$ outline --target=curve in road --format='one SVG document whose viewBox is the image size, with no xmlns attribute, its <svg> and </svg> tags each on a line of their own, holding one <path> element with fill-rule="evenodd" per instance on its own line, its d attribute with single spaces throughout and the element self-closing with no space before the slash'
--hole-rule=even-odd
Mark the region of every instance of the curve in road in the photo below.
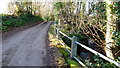
<svg viewBox="0 0 120 68">
<path fill-rule="evenodd" d="M 48 65 L 44 62 L 47 55 L 46 54 L 46 44 L 45 39 L 46 41 L 48 29 L 51 23 L 52 22 L 47 22 L 49 23 L 40 24 L 35 26 L 22 31 L 15 34 L 11 36 L 4 40 L 2 40 L 2 66 L 45 66 Z"/>
</svg>

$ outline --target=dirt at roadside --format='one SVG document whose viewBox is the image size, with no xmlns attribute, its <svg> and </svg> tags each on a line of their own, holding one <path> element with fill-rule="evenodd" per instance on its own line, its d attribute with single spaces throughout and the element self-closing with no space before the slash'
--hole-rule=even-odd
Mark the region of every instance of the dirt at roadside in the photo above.
<svg viewBox="0 0 120 68">
<path fill-rule="evenodd" d="M 47 35 L 46 42 L 46 55 L 47 55 L 45 60 L 47 64 L 47 66 L 54 66 L 52 67 L 57 68 L 58 65 L 57 64 L 55 57 L 56 57 L 57 49 L 58 48 L 54 48 L 50 47 L 50 42 L 49 35 Z M 48 30 L 48 32 L 49 32 L 49 31 Z"/>
<path fill-rule="evenodd" d="M 51 36 L 52 35 L 48 33 L 48 39 L 45 41 L 49 43 L 47 43 L 48 47 L 47 45 L 47 52 L 46 50 L 47 54 L 47 62 L 48 66 L 53 66 L 55 68 L 62 67 L 66 67 L 67 65 L 64 58 L 63 57 L 63 56 L 59 51 L 57 47 L 54 46 L 56 45 L 54 45 L 52 40 L 55 40 L 55 38 Z"/>
<path fill-rule="evenodd" d="M 47 54 L 47 59 L 46 57 L 47 62 L 47 66 L 54 66 L 52 67 L 57 68 L 64 65 L 65 64 L 59 61 L 60 58 L 62 62 L 64 59 L 60 57 L 62 57 L 62 56 L 59 52 L 57 48 L 53 47 L 47 46 L 47 52 L 46 50 Z"/>
</svg>

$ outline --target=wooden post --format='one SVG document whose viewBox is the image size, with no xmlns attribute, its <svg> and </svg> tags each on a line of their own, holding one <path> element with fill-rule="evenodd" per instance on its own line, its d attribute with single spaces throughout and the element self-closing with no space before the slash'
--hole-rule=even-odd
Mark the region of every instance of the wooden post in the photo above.
<svg viewBox="0 0 120 68">
<path fill-rule="evenodd" d="M 77 37 L 73 36 L 72 38 L 71 51 L 71 58 L 73 58 L 76 54 L 77 56 L 77 44 L 74 42 L 77 41 Z"/>
</svg>

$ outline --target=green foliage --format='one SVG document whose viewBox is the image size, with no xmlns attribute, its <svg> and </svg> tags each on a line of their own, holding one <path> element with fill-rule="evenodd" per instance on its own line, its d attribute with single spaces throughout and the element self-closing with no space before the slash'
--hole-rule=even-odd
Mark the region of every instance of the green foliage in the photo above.
<svg viewBox="0 0 120 68">
<path fill-rule="evenodd" d="M 113 63 L 105 62 L 105 60 L 101 59 L 100 58 L 98 55 L 95 55 L 94 58 L 94 63 L 90 62 L 90 60 L 87 60 L 85 61 L 87 66 L 91 68 L 93 67 L 97 68 L 95 67 L 102 68 L 117 68 Z"/>
<path fill-rule="evenodd" d="M 73 60 L 67 59 L 68 64 L 72 67 L 73 66 L 78 67 L 76 66 L 80 66 L 80 64 Z"/>
<path fill-rule="evenodd" d="M 62 2 L 58 2 L 54 4 L 54 8 L 55 12 L 54 17 L 55 21 L 58 21 L 59 16 L 60 12 L 60 11 L 63 7 L 64 6 Z"/>
<path fill-rule="evenodd" d="M 13 13 L 19 16 L 20 15 L 26 14 L 30 14 L 31 13 L 32 15 L 32 10 L 31 12 L 32 8 L 32 2 L 23 2 L 19 1 L 21 2 L 16 2 L 12 4 L 16 5 L 15 13 Z"/>
<path fill-rule="evenodd" d="M 114 2 L 113 4 L 109 5 L 111 9 L 113 15 L 114 14 L 120 14 L 120 8 L 119 10 L 120 6 L 120 1 L 118 2 Z"/>
<path fill-rule="evenodd" d="M 25 26 L 23 25 L 31 24 L 37 21 L 41 20 L 42 22 L 43 19 L 38 17 L 31 14 L 26 13 L 28 14 L 18 15 L 20 16 L 8 15 L 2 15 L 2 26 L 1 26 L 3 31 L 9 31 L 9 29 L 16 27 Z"/>
<path fill-rule="evenodd" d="M 115 32 L 113 33 L 114 35 L 113 39 L 115 40 L 115 44 L 116 46 L 120 46 L 120 31 L 116 30 L 117 31 L 113 31 Z"/>
<path fill-rule="evenodd" d="M 75 36 L 79 39 L 77 40 L 84 44 L 87 43 L 86 39 L 88 38 L 80 32 L 75 34 L 73 33 L 68 35 L 71 37 Z"/>
<path fill-rule="evenodd" d="M 6 31 L 7 32 L 6 28 L 7 30 L 7 26 L 0 26 L 0 30 Z"/>
<path fill-rule="evenodd" d="M 47 16 L 43 18 L 45 21 L 50 21 L 52 19 L 48 16 Z"/>
<path fill-rule="evenodd" d="M 99 19 L 106 19 L 106 2 L 100 2 L 97 4 L 95 4 L 95 8 L 96 12 L 99 16 Z"/>
<path fill-rule="evenodd" d="M 96 8 L 97 12 L 102 13 L 102 12 L 106 12 L 106 2 L 99 2 L 99 3 L 95 5 L 95 10 Z"/>
<path fill-rule="evenodd" d="M 58 12 L 62 7 L 63 9 L 63 5 L 62 2 L 58 2 L 54 4 L 54 10 L 55 8 Z"/>
<path fill-rule="evenodd" d="M 65 59 L 69 65 L 69 66 L 73 67 L 72 66 L 78 67 L 76 66 L 80 66 L 81 65 L 74 60 L 69 59 L 70 55 L 67 50 L 63 48 L 59 48 L 59 50 L 63 55 Z"/>
<path fill-rule="evenodd" d="M 70 56 L 68 52 L 66 52 L 68 51 L 62 48 L 59 48 L 59 50 L 63 55 L 65 58 L 66 59 Z"/>
</svg>

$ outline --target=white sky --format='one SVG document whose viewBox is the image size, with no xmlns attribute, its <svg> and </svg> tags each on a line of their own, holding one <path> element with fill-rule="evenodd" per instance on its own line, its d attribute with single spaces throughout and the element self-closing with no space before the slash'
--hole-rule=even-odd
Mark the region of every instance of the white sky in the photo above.
<svg viewBox="0 0 120 68">
<path fill-rule="evenodd" d="M 7 12 L 8 3 L 11 1 L 13 2 L 18 1 L 24 1 L 22 2 L 27 1 L 31 2 L 32 0 L 0 0 L 0 14 L 4 13 L 8 13 Z M 41 2 L 51 2 L 62 1 L 60 2 L 65 1 L 70 1 L 68 0 L 36 0 L 34 1 Z M 97 0 L 86 0 L 87 1 L 99 1 Z M 77 0 L 78 1 L 86 1 L 84 0 Z M 115 1 L 120 1 L 120 0 L 112 0 Z M 102 0 L 98 0 L 100 1 L 102 1 Z M 73 0 L 75 1 L 77 1 L 75 0 Z"/>
<path fill-rule="evenodd" d="M 3 13 L 5 13 L 7 10 L 8 2 L 9 4 L 10 0 L 0 0 L 0 14 Z"/>
</svg>

